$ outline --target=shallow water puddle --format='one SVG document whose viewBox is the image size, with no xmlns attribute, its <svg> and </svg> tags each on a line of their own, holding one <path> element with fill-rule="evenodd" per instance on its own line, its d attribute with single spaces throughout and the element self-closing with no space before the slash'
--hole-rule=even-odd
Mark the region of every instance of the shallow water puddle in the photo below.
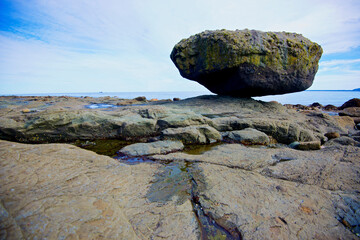
<svg viewBox="0 0 360 240">
<path fill-rule="evenodd" d="M 193 155 L 200 155 L 206 152 L 211 150 L 216 147 L 221 145 L 225 143 L 221 142 L 217 142 L 217 143 L 202 145 L 186 145 L 183 151 L 185 153 Z"/>
<path fill-rule="evenodd" d="M 113 157 L 117 156 L 117 152 L 122 148 L 130 144 L 132 144 L 132 142 L 125 141 L 116 139 L 100 139 L 96 140 L 77 140 L 76 142 L 72 143 L 77 146 L 88 150 L 93 151 L 99 154 L 108 156 Z"/>
<path fill-rule="evenodd" d="M 189 199 L 192 203 L 194 212 L 198 220 L 199 226 L 201 230 L 201 239 L 236 239 L 232 235 L 219 225 L 212 219 L 204 214 L 202 207 L 193 193 L 194 183 L 192 175 L 193 167 L 194 163 L 182 161 L 184 162 L 170 162 L 166 163 L 162 162 L 163 167 L 161 167 L 158 173 L 154 177 L 152 181 L 149 190 L 146 195 L 149 201 L 154 202 L 158 202 L 166 204 L 166 202 L 173 201 L 180 205 Z M 151 164 L 155 162 L 148 157 L 131 157 L 123 155 L 118 155 L 117 152 L 124 146 L 131 144 L 131 142 L 129 142 L 114 139 L 110 140 L 76 141 L 74 144 L 82 148 L 90 150 L 100 154 L 112 157 L 118 160 L 119 162 L 131 165 L 140 164 L 147 162 Z M 216 144 L 204 145 L 198 145 L 186 146 L 184 152 L 190 154 L 198 155 L 210 150 L 223 143 L 214 143 Z"/>
</svg>

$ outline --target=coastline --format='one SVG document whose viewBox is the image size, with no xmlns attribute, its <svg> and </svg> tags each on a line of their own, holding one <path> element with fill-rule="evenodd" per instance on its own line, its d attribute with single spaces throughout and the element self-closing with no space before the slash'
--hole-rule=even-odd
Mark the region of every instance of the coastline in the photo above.
<svg viewBox="0 0 360 240">
<path fill-rule="evenodd" d="M 141 97 L 133 99 L 121 99 L 117 97 L 80 98 L 63 96 L 55 97 L 0 97 L 0 145 L 1 165 L 0 178 L 4 180 L 0 190 L 2 211 L 8 216 L 2 220 L 7 236 L 16 236 L 20 231 L 23 237 L 71 236 L 71 229 L 76 229 L 75 234 L 96 238 L 104 235 L 108 238 L 156 238 L 160 235 L 169 238 L 199 239 L 206 237 L 241 239 L 260 238 L 264 236 L 276 237 L 282 235 L 297 239 L 300 230 L 303 239 L 321 235 L 326 238 L 336 236 L 354 239 L 360 231 L 357 221 L 360 204 L 358 174 L 360 170 L 360 132 L 355 123 L 358 118 L 348 114 L 358 114 L 356 105 L 350 105 L 343 109 L 335 107 L 330 111 L 344 114 L 330 115 L 324 111 L 324 106 L 282 105 L 278 103 L 211 95 L 205 95 L 181 100 L 161 99 L 151 101 Z M 107 106 L 102 108 L 88 107 L 98 105 Z M 116 153 L 106 154 L 111 148 Z M 65 230 L 56 227 L 65 225 Z M 45 231 L 41 224 L 46 224 Z"/>
</svg>

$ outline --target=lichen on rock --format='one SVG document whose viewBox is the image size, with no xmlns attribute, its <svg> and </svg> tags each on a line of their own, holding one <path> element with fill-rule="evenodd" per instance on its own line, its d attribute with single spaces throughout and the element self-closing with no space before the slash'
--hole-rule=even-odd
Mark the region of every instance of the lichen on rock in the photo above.
<svg viewBox="0 0 360 240">
<path fill-rule="evenodd" d="M 245 97 L 254 96 L 260 96 L 272 94 L 281 94 L 293 92 L 302 91 L 310 87 L 318 68 L 318 62 L 322 54 L 322 47 L 299 34 L 284 32 L 265 32 L 245 29 L 233 31 L 225 30 L 205 31 L 182 40 L 174 46 L 170 56 L 182 76 L 188 79 L 196 81 L 203 85 L 211 91 L 221 95 L 228 95 Z"/>
</svg>

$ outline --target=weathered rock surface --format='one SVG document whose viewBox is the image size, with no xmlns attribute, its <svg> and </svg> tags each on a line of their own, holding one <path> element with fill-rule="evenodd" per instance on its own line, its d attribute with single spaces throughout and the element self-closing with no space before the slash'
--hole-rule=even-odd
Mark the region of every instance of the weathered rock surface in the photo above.
<svg viewBox="0 0 360 240">
<path fill-rule="evenodd" d="M 206 144 L 216 142 L 221 140 L 222 138 L 219 132 L 215 129 L 214 128 L 207 125 L 201 125 L 197 126 L 192 126 L 181 128 L 169 128 L 162 131 L 161 139 L 165 139 L 174 140 L 179 140 L 183 142 L 185 144 Z"/>
<path fill-rule="evenodd" d="M 351 99 L 343 104 L 340 108 L 341 109 L 343 109 L 351 107 L 360 107 L 360 99 L 358 98 L 355 98 Z"/>
<path fill-rule="evenodd" d="M 0 141 L 0 177 L 1 181 L 0 190 L 0 236 L 5 239 L 147 239 L 199 239 L 200 230 L 189 199 L 180 203 L 170 199 L 161 203 L 149 200 L 147 194 L 150 189 L 154 176 L 161 172 L 162 165 L 154 163 L 143 163 L 135 165 L 126 165 L 108 157 L 103 156 L 69 145 L 60 144 L 38 145 L 29 145 Z"/>
<path fill-rule="evenodd" d="M 264 133 L 255 129 L 251 128 L 246 128 L 246 129 L 235 131 L 227 132 L 224 136 L 236 142 L 238 142 L 247 145 L 267 145 L 271 142 L 270 141 L 269 137 Z"/>
<path fill-rule="evenodd" d="M 356 239 L 357 237 L 343 226 L 336 218 L 337 214 L 334 206 L 338 200 L 338 196 L 333 196 L 330 192 L 314 186 L 306 185 L 302 185 L 292 182 L 274 179 L 265 177 L 257 173 L 220 166 L 205 164 L 202 163 L 198 165 L 199 172 L 194 174 L 194 180 L 196 184 L 195 194 L 205 213 L 218 222 L 229 231 L 241 233 L 242 239 Z M 358 196 L 356 201 L 359 201 Z"/>
<path fill-rule="evenodd" d="M 349 108 L 345 108 L 340 112 L 339 113 L 340 116 L 345 116 L 356 117 L 360 117 L 360 107 L 347 107 Z"/>
<path fill-rule="evenodd" d="M 298 239 L 328 238 L 347 239 L 357 239 L 350 230 L 357 232 L 359 221 L 358 215 L 360 199 L 359 195 L 360 187 L 360 148 L 353 146 L 334 146 L 315 151 L 300 151 L 287 148 L 260 148 L 246 147 L 240 144 L 224 144 L 200 155 L 192 155 L 179 152 L 152 156 L 153 161 L 130 165 L 65 144 L 29 145 L 0 141 L 0 191 L 1 227 L 1 236 L 17 238 L 79 238 L 94 239 L 98 238 L 117 239 L 199 239 L 204 229 L 195 212 L 199 211 L 212 222 L 222 228 L 223 233 L 244 239 Z M 166 165 L 155 162 L 166 161 Z"/>
<path fill-rule="evenodd" d="M 297 149 L 302 150 L 319 150 L 321 147 L 321 142 L 319 141 L 312 141 L 308 142 L 300 142 L 298 146 L 297 145 Z"/>
<path fill-rule="evenodd" d="M 322 47 L 299 34 L 282 32 L 264 32 L 246 29 L 233 31 L 224 30 L 206 31 L 195 35 L 181 41 L 175 45 L 171 53 L 171 58 L 183 77 L 196 81 L 204 86 L 214 93 L 222 95 L 227 95 L 244 97 L 280 94 L 302 91 L 310 87 L 318 68 L 318 62 L 322 54 Z"/>
<path fill-rule="evenodd" d="M 74 141 L 79 139 L 83 140 L 102 139 L 120 139 L 134 141 L 145 141 L 153 137 L 159 138 L 163 130 L 206 125 L 214 128 L 219 132 L 242 130 L 249 127 L 261 131 L 281 143 L 289 144 L 295 141 L 304 141 L 325 140 L 324 134 L 328 132 L 337 132 L 345 135 L 355 131 L 355 122 L 350 116 L 330 116 L 319 111 L 299 112 L 289 109 L 277 103 L 257 101 L 250 99 L 243 99 L 224 96 L 201 96 L 194 98 L 173 102 L 165 103 L 156 102 L 143 106 L 121 107 L 107 109 L 85 109 L 86 99 L 77 100 L 72 99 L 61 102 L 47 102 L 47 99 L 35 101 L 36 105 L 29 105 L 26 101 L 14 102 L 7 100 L 2 102 L 0 98 L 0 139 L 31 143 L 60 142 Z M 24 106 L 28 105 L 35 112 L 27 113 L 21 113 Z M 82 110 L 76 104 L 83 104 Z M 218 136 L 212 139 L 219 139 Z M 42 105 L 37 105 L 40 101 Z"/>
<path fill-rule="evenodd" d="M 180 141 L 172 141 L 169 140 L 165 141 L 160 141 L 148 143 L 138 143 L 129 145 L 121 149 L 119 152 L 126 155 L 131 156 L 141 156 L 157 154 L 165 154 L 171 152 L 182 150 L 184 147 L 183 143 Z"/>
</svg>

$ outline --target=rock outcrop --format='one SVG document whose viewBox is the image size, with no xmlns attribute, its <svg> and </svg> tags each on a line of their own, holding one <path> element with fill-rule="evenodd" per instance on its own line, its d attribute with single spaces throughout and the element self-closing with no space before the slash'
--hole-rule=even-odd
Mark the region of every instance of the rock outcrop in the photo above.
<svg viewBox="0 0 360 240">
<path fill-rule="evenodd" d="M 158 154 L 165 154 L 171 152 L 182 150 L 184 147 L 183 143 L 180 141 L 172 141 L 168 140 L 166 141 L 159 141 L 148 143 L 137 143 L 129 145 L 121 149 L 119 152 L 128 156 L 142 156 Z"/>
<path fill-rule="evenodd" d="M 318 68 L 318 62 L 322 54 L 322 47 L 299 34 L 283 32 L 265 32 L 245 29 L 233 31 L 224 30 L 206 31 L 192 36 L 187 39 L 184 39 L 174 46 L 170 56 L 182 76 L 188 79 L 196 81 L 204 86 L 214 93 L 222 95 L 227 95 L 244 97 L 280 94 L 302 91 L 310 87 Z"/>
</svg>

